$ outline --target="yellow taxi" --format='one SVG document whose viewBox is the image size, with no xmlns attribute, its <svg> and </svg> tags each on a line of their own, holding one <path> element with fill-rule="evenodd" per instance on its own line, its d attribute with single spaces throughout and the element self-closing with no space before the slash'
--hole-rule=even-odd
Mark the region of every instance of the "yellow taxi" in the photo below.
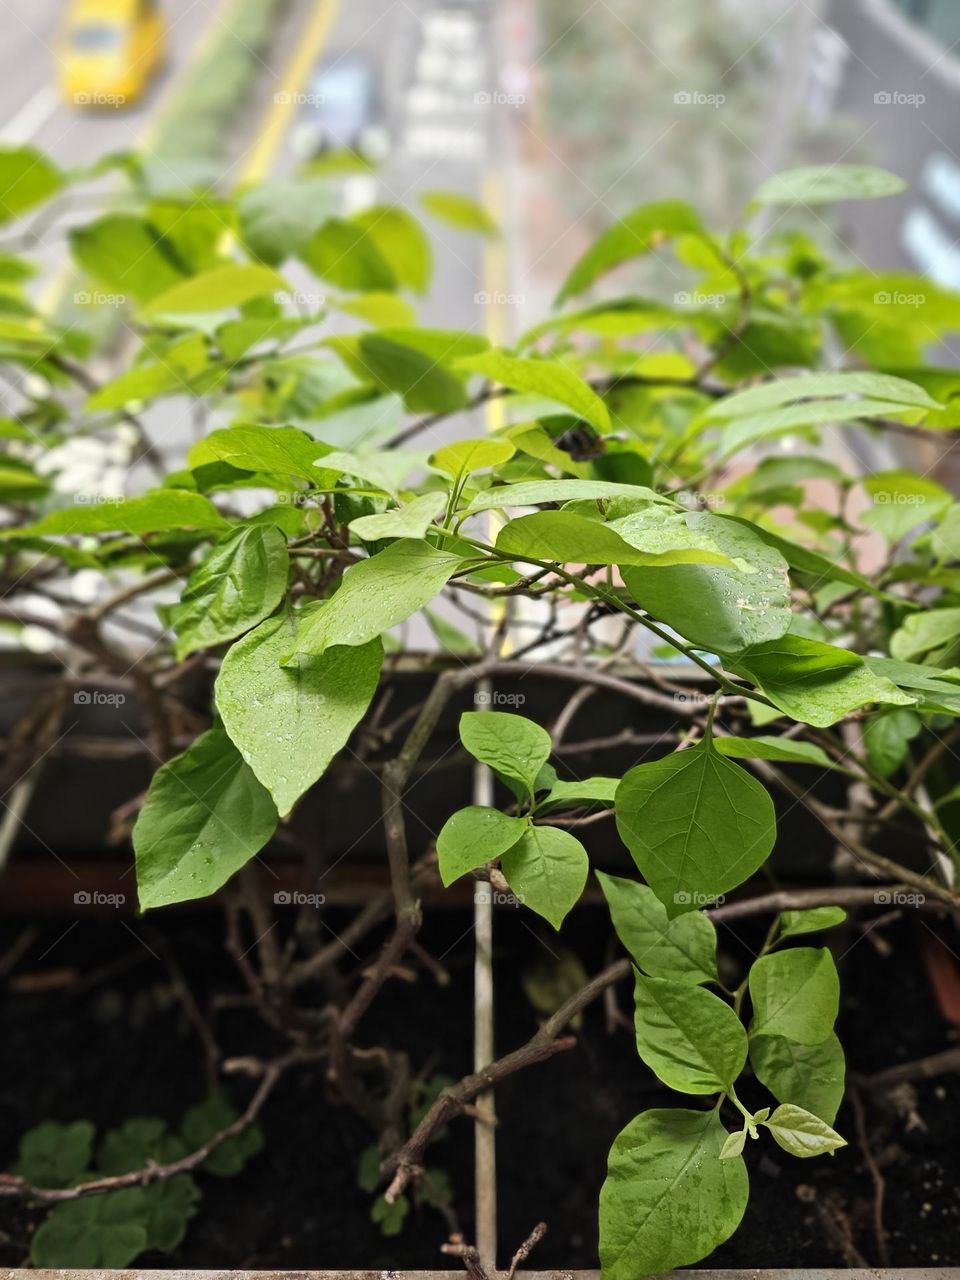
<svg viewBox="0 0 960 1280">
<path fill-rule="evenodd" d="M 157 0 L 70 0 L 60 35 L 58 52 L 62 96 L 69 105 L 84 108 L 120 108 L 137 100 L 163 65 L 166 57 L 166 25 Z"/>
</svg>

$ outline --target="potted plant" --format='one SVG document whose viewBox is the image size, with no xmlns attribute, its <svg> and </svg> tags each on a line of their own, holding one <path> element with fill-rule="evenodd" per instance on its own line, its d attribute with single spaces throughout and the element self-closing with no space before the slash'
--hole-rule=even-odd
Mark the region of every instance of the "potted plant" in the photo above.
<svg viewBox="0 0 960 1280">
<path fill-rule="evenodd" d="M 735 230 L 716 235 L 681 201 L 642 206 L 607 230 L 571 269 L 551 316 L 502 350 L 475 334 L 420 327 L 406 295 L 427 288 L 430 244 L 418 218 L 394 205 L 343 218 L 321 215 L 310 174 L 176 209 L 135 187 L 128 209 L 71 230 L 72 252 L 98 292 L 125 300 L 138 349 L 106 384 L 89 376 L 84 336 L 49 329 L 20 292 L 7 294 L 2 356 L 20 378 L 18 411 L 6 423 L 4 559 L 8 618 L 47 635 L 61 668 L 8 732 L 10 784 L 61 743 L 64 708 L 130 695 L 144 722 L 122 733 L 150 783 L 114 816 L 120 837 L 132 829 L 139 910 L 150 918 L 219 893 L 228 910 L 224 941 L 270 1043 L 222 1055 L 183 983 L 177 989 L 206 1046 L 211 1095 L 177 1121 L 130 1119 L 99 1140 L 86 1120 L 31 1128 L 0 1193 L 45 1217 L 31 1238 L 35 1265 L 116 1267 L 181 1242 L 205 1173 L 234 1174 L 259 1150 L 262 1108 L 301 1071 L 321 1068 L 326 1087 L 371 1129 L 360 1176 L 385 1231 L 398 1230 L 413 1200 L 451 1212 L 445 1180 L 427 1163 L 432 1143 L 461 1114 L 483 1112 L 501 1081 L 572 1048 L 583 1010 L 631 978 L 638 1057 L 670 1097 L 632 1118 L 613 1143 L 598 1208 L 602 1275 L 617 1280 L 698 1262 L 735 1232 L 747 1205 L 754 1148 L 822 1158 L 852 1140 L 834 1126 L 844 1087 L 844 1050 L 834 1031 L 841 985 L 828 935 L 853 913 L 903 910 L 954 920 L 952 724 L 958 710 L 957 504 L 926 471 L 852 469 L 838 423 L 922 448 L 952 427 L 959 374 L 924 364 L 924 349 L 960 323 L 957 298 L 932 284 L 834 265 L 804 233 L 751 241 L 754 211 L 896 194 L 900 181 L 878 170 L 842 165 L 791 171 L 765 184 Z M 559 932 L 589 885 L 600 885 L 622 953 L 582 982 L 533 993 L 544 1020 L 527 1042 L 448 1082 L 364 1031 L 411 965 L 438 968 L 420 946 L 426 906 L 473 882 L 481 931 L 497 903 Z M 378 793 L 381 812 L 356 811 L 388 877 L 331 936 L 312 925 L 276 931 L 277 911 L 298 904 L 315 923 L 326 865 L 309 843 L 354 802 L 328 792 L 321 821 L 298 826 L 325 782 L 352 770 Z M 34 216 L 70 179 L 27 147 L 5 152 L 6 216 Z M 672 254 L 689 287 L 668 302 L 602 293 L 609 274 L 653 253 Z M 74 481 L 78 442 L 124 444 L 134 491 L 117 495 Z M 168 459 L 146 422 L 195 405 L 199 430 L 184 459 Z M 425 213 L 481 235 L 497 234 L 483 210 L 461 196 L 431 193 Z M 578 770 L 569 732 L 595 699 L 607 708 L 579 755 L 618 761 L 609 772 Z M 813 819 L 823 846 L 804 869 L 783 854 L 796 808 Z M 435 832 L 410 823 L 413 783 L 442 769 Z M 265 880 L 261 852 L 307 847 L 296 890 Z M 490 435 L 450 429 L 494 397 L 506 400 L 509 423 Z M 717 924 L 762 920 L 757 943 L 718 960 Z M 456 1235 L 446 1249 L 481 1276 L 491 1252 Z M 252 1080 L 245 1105 L 235 1110 L 220 1090 L 223 1071 Z M 287 278 L 305 267 L 318 283 L 313 295 Z M 515 1267 L 540 1240 L 539 1226 L 518 1251 Z M 840 368 L 829 355 L 838 337 L 849 350 Z M 394 714 L 384 688 L 407 700 Z"/>
</svg>

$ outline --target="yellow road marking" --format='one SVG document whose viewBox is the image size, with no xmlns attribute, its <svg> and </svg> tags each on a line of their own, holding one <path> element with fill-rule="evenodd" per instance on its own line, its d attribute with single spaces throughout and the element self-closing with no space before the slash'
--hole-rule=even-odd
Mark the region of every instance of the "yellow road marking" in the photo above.
<svg viewBox="0 0 960 1280">
<path fill-rule="evenodd" d="M 339 8 L 339 0 L 319 0 L 310 21 L 298 40 L 297 48 L 282 74 L 280 86 L 274 93 L 273 101 L 241 171 L 241 182 L 248 182 L 263 178 L 269 170 L 270 163 L 289 128 L 296 109 L 295 95 L 301 90 L 310 69 L 326 41 Z"/>
</svg>

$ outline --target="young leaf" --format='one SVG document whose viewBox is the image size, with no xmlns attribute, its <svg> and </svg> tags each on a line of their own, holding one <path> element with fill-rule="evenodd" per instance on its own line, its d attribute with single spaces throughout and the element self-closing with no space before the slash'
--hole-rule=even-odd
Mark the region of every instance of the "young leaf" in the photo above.
<svg viewBox="0 0 960 1280">
<path fill-rule="evenodd" d="M 357 646 L 366 644 L 405 620 L 431 601 L 442 589 L 462 564 L 461 557 L 439 550 L 422 540 L 400 539 L 377 554 L 353 566 L 345 572 L 340 587 L 329 600 L 307 608 L 296 636 L 296 648 L 290 647 L 285 663 L 298 654 L 321 655 L 331 646 Z"/>
<path fill-rule="evenodd" d="M 536 480 L 499 486 L 480 492 L 473 497 L 467 510 L 469 514 L 499 508 L 504 509 L 550 503 L 580 500 L 601 500 L 619 497 L 662 503 L 663 499 L 653 490 L 642 486 L 603 481 L 565 479 L 561 480 Z"/>
<path fill-rule="evenodd" d="M 520 839 L 501 856 L 501 869 L 515 895 L 526 906 L 547 920 L 558 930 L 566 916 L 582 895 L 589 868 L 588 857 L 581 843 L 567 831 L 546 826 L 529 826 Z M 497 713 L 483 713 L 485 719 Z"/>
<path fill-rule="evenodd" d="M 779 918 L 782 939 L 819 931 L 836 926 L 847 918 L 846 910 L 836 906 L 824 906 L 815 908 L 782 912 Z"/>
<path fill-rule="evenodd" d="M 686 235 L 703 236 L 705 232 L 699 216 L 689 205 L 679 201 L 666 200 L 641 206 L 607 229 L 582 256 L 567 276 L 556 299 L 556 306 L 583 292 L 610 270 L 628 260 L 645 254 L 658 245 L 675 236 Z"/>
<path fill-rule="evenodd" d="M 496 466 L 509 460 L 516 451 L 515 446 L 508 440 L 486 437 L 487 438 L 463 440 L 443 447 L 431 456 L 429 464 L 455 479 L 461 476 Z"/>
<path fill-rule="evenodd" d="M 496 542 L 498 551 L 523 559 L 528 557 L 536 561 L 553 561 L 565 563 L 635 566 L 666 566 L 682 564 L 732 564 L 729 558 L 713 545 L 662 546 L 659 538 L 631 532 L 565 510 L 537 512 L 512 520 L 500 530 Z M 656 516 L 661 513 L 662 507 L 651 508 Z"/>
<path fill-rule="evenodd" d="M 745 1146 L 747 1134 L 746 1128 L 730 1133 L 724 1143 L 719 1156 L 721 1160 L 731 1159 L 742 1155 Z"/>
<path fill-rule="evenodd" d="M 770 760 L 811 765 L 827 769 L 833 768 L 833 762 L 823 749 L 815 744 L 792 738 L 759 735 L 751 738 L 726 737 L 715 738 L 714 746 L 721 755 L 729 758 Z"/>
<path fill-rule="evenodd" d="M 148 309 L 151 314 L 178 314 L 198 312 L 209 312 L 238 307 L 256 297 L 281 291 L 288 287 L 283 277 L 268 267 L 254 264 L 235 263 L 215 268 L 176 284 L 150 299 Z"/>
<path fill-rule="evenodd" d="M 4 223 L 20 215 L 30 208 L 50 198 L 60 190 L 64 183 L 64 177 L 58 168 L 43 153 L 31 146 L 1 146 L 0 151 L 0 223 Z"/>
<path fill-rule="evenodd" d="M 863 730 L 864 743 L 871 766 L 885 778 L 889 778 L 906 763 L 909 757 L 909 743 L 923 730 L 923 722 L 913 710 L 902 708 L 895 709 L 871 716 L 867 721 Z"/>
<path fill-rule="evenodd" d="M 793 1104 L 781 1104 L 764 1123 L 780 1147 L 797 1157 L 806 1158 L 832 1152 L 846 1145 L 846 1141 L 827 1124 L 815 1115 Z"/>
<path fill-rule="evenodd" d="M 754 1012 L 750 1035 L 779 1035 L 803 1045 L 818 1045 L 830 1036 L 837 1016 L 839 1001 L 839 978 L 830 950 L 801 947 L 763 956 L 753 963 L 749 976 L 749 989 Z"/>
<path fill-rule="evenodd" d="M 671 918 L 703 905 L 746 880 L 766 860 L 776 840 L 775 808 L 765 788 L 746 771 L 720 756 L 706 740 L 689 749 L 634 768 L 625 775 L 616 794 L 617 829 L 640 870 Z"/>
<path fill-rule="evenodd" d="M 325 772 L 364 714 L 377 687 L 383 648 L 378 638 L 359 646 L 338 645 L 316 656 L 300 649 L 297 620 L 288 615 L 268 620 L 231 647 L 223 661 L 215 686 L 217 707 L 229 735 L 258 780 L 270 792 L 280 816 L 286 816 L 303 793 Z M 294 660 L 281 667 L 280 661 L 293 650 Z"/>
<path fill-rule="evenodd" d="M 460 738 L 469 753 L 496 772 L 519 783 L 532 795 L 539 773 L 549 756 L 552 747 L 550 736 L 543 728 L 525 717 L 507 712 L 483 711 L 462 713 L 459 726 Z"/>
<path fill-rule="evenodd" d="M 906 183 L 896 175 L 873 166 L 835 163 L 826 165 L 804 166 L 777 174 L 765 181 L 754 198 L 758 204 L 813 204 L 884 197 L 901 193 L 906 189 Z"/>
<path fill-rule="evenodd" d="M 669 978 L 676 982 L 698 983 L 717 981 L 716 931 L 711 921 L 702 912 L 692 912 L 669 919 L 665 908 L 649 886 L 597 871 L 597 876 L 607 901 L 616 933 L 641 970 L 654 977 Z"/>
<path fill-rule="evenodd" d="M 189 1151 L 195 1151 L 238 1119 L 238 1113 L 222 1091 L 216 1088 L 204 1101 L 187 1111 L 181 1126 L 181 1135 Z M 242 1171 L 250 1159 L 262 1149 L 264 1140 L 259 1124 L 249 1125 L 236 1135 L 221 1143 L 203 1162 L 201 1167 L 204 1171 L 223 1177 L 234 1176 Z"/>
<path fill-rule="evenodd" d="M 698 1262 L 731 1236 L 742 1220 L 748 1197 L 748 1178 L 742 1157 L 719 1159 L 728 1135 L 715 1111 L 667 1109 L 645 1111 L 629 1123 L 615 1139 L 609 1155 L 607 1177 L 599 1197 L 600 1255 L 604 1280 L 634 1280 Z"/>
<path fill-rule="evenodd" d="M 448 886 L 463 875 L 501 856 L 524 834 L 529 824 L 525 820 L 503 814 L 498 810 L 482 806 L 469 806 L 451 815 L 442 828 L 437 839 L 437 850 L 440 875 L 444 886 Z"/>
<path fill-rule="evenodd" d="M 287 585 L 288 557 L 286 536 L 275 526 L 245 526 L 215 547 L 192 574 L 181 596 L 181 602 L 169 610 L 169 620 L 179 635 L 174 650 L 178 660 L 199 649 L 233 639 L 271 614 L 283 598 Z"/>
<path fill-rule="evenodd" d="M 780 1102 L 788 1102 L 802 1107 L 829 1124 L 833 1124 L 844 1093 L 845 1067 L 844 1053 L 837 1035 L 832 1033 L 818 1045 L 801 1045 L 782 1036 L 754 1035 L 750 1037 L 750 1061 L 757 1078 Z"/>
<path fill-rule="evenodd" d="M 30 1256 L 34 1267 L 56 1269 L 125 1269 L 148 1245 L 148 1236 L 144 1221 L 146 1214 L 145 1192 L 143 1188 L 133 1187 L 94 1196 L 89 1196 L 56 1205 L 31 1239 Z"/>
<path fill-rule="evenodd" d="M 199 737 L 187 750 L 161 767 L 153 777 L 145 803 L 133 831 L 139 901 L 142 910 L 207 896 L 219 888 L 268 842 L 277 824 L 276 807 L 224 731 L 213 728 Z"/>
<path fill-rule="evenodd" d="M 402 207 L 378 205 L 364 210 L 351 219 L 366 232 L 391 270 L 398 284 L 422 294 L 429 286 L 433 268 L 433 257 L 431 245 L 420 223 Z"/>
<path fill-rule="evenodd" d="M 613 805 L 619 779 L 609 777 L 596 776 L 578 780 L 555 780 L 548 793 L 538 802 L 538 813 L 555 808 L 573 808 L 598 804 Z"/>
<path fill-rule="evenodd" d="M 873 402 L 886 402 L 892 406 L 937 409 L 939 405 L 924 388 L 904 378 L 871 372 L 835 372 L 780 378 L 719 399 L 707 410 L 706 418 L 713 420 L 725 420 L 765 413 L 778 408 L 803 402 L 836 400 L 838 408 L 848 402 L 848 397 L 861 397 Z"/>
<path fill-rule="evenodd" d="M 273 427 L 242 423 L 212 432 L 196 443 L 189 451 L 188 464 L 194 470 L 213 462 L 224 461 L 239 469 L 282 478 L 286 486 L 294 477 L 309 480 L 320 487 L 330 487 L 340 475 L 339 468 L 327 469 L 319 465 L 320 455 L 329 452 L 328 446 L 317 442 L 305 432 L 293 427 Z"/>
<path fill-rule="evenodd" d="M 460 193 L 438 190 L 429 190 L 418 193 L 420 201 L 426 211 L 438 219 L 457 229 L 474 232 L 490 238 L 495 238 L 500 235 L 499 227 L 486 210 L 478 202 Z"/>
<path fill-rule="evenodd" d="M 64 1188 L 78 1181 L 88 1168 L 91 1161 L 94 1127 L 89 1121 L 81 1120 L 66 1125 L 52 1121 L 45 1121 L 27 1131 L 20 1142 L 16 1172 L 33 1185 L 45 1188 Z"/>
<path fill-rule="evenodd" d="M 666 1085 L 681 1092 L 693 1094 L 708 1094 L 728 1090 L 742 1070 L 747 1058 L 747 1036 L 737 1013 L 718 996 L 697 985 L 657 978 L 648 978 L 637 974 L 635 991 L 635 1024 L 638 1052 L 641 1058 Z"/>
<path fill-rule="evenodd" d="M 327 219 L 298 251 L 298 255 L 316 276 L 348 291 L 394 290 L 398 283 L 393 271 L 367 230 L 355 223 L 335 217 Z"/>
<path fill-rule="evenodd" d="M 428 493 L 417 497 L 400 507 L 378 514 L 359 517 L 351 521 L 349 527 L 354 534 L 365 541 L 374 541 L 387 538 L 422 539 L 434 519 L 444 506 L 445 493 Z"/>
<path fill-rule="evenodd" d="M 479 374 L 516 392 L 529 393 L 555 401 L 564 406 L 596 428 L 601 433 L 609 432 L 611 428 L 609 413 L 605 404 L 586 382 L 565 365 L 549 360 L 519 358 L 499 350 L 492 350 L 459 360 L 456 367 L 462 372 Z"/>
</svg>

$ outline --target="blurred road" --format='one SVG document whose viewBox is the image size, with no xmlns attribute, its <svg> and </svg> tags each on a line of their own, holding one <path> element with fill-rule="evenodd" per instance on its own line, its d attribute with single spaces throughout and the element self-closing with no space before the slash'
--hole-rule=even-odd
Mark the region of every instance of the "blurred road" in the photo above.
<svg viewBox="0 0 960 1280">
<path fill-rule="evenodd" d="M 169 69 L 151 85 L 142 102 L 124 109 L 80 110 L 60 101 L 58 82 L 57 34 L 65 0 L 3 0 L 3 38 L 0 55 L 0 139 L 4 144 L 29 143 L 45 151 L 64 167 L 87 165 L 106 153 L 135 147 L 162 104 L 174 81 L 217 18 L 221 0 L 209 5 L 202 0 L 180 0 L 166 5 L 170 52 Z"/>
</svg>

